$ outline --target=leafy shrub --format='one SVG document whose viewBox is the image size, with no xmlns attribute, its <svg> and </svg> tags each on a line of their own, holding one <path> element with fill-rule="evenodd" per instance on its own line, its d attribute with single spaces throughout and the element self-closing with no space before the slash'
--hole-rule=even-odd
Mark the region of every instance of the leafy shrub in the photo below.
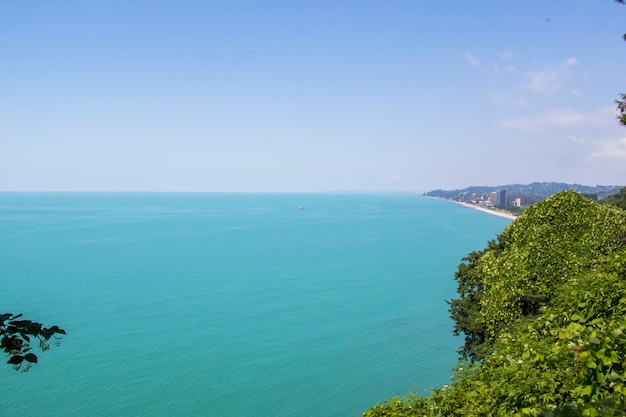
<svg viewBox="0 0 626 417">
<path fill-rule="evenodd" d="M 449 302 L 456 333 L 465 335 L 465 345 L 460 351 L 463 357 L 455 370 L 450 384 L 435 390 L 427 397 L 413 396 L 392 399 L 367 411 L 365 417 L 397 416 L 626 416 L 626 211 L 611 206 L 598 204 L 574 192 L 561 192 L 531 207 L 482 251 L 472 253 L 462 261 L 456 275 L 459 298 Z"/>
</svg>

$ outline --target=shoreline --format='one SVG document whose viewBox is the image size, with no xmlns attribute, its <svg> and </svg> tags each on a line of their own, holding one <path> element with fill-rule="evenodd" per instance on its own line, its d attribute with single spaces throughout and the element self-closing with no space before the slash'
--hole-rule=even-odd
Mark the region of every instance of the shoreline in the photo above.
<svg viewBox="0 0 626 417">
<path fill-rule="evenodd" d="M 447 201 L 454 203 L 476 210 L 489 214 L 505 218 L 512 220 L 515 220 L 518 216 L 514 215 L 514 214 L 494 209 L 490 209 L 485 207 L 482 207 L 477 205 L 444 198 L 428 196 L 423 195 L 423 197 L 428 198 L 432 198 Z"/>
<path fill-rule="evenodd" d="M 501 211 L 480 206 L 468 203 L 449 200 L 454 202 L 463 206 L 493 215 L 506 218 L 514 221 L 517 217 L 515 215 Z"/>
</svg>

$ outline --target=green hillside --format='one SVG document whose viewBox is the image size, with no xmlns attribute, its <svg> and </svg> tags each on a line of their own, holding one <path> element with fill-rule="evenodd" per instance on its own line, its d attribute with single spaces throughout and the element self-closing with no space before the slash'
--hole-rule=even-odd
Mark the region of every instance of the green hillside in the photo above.
<svg viewBox="0 0 626 417">
<path fill-rule="evenodd" d="M 613 195 L 608 196 L 602 203 L 614 205 L 625 209 L 626 209 L 626 187 L 622 187 L 619 192 Z"/>
<path fill-rule="evenodd" d="M 373 407 L 363 415 L 368 417 L 399 416 L 507 416 L 626 415 L 626 252 L 626 211 L 614 206 L 597 203 L 573 191 L 563 191 L 529 208 L 482 251 L 470 253 L 457 270 L 458 298 L 449 302 L 456 333 L 465 337 L 460 360 L 449 385 L 436 389 L 428 396 L 411 395 L 401 399 L 395 398 Z"/>
</svg>

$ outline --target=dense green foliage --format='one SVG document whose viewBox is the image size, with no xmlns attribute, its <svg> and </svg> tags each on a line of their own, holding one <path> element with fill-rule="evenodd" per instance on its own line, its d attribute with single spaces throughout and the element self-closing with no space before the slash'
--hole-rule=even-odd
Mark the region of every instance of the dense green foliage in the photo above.
<svg viewBox="0 0 626 417">
<path fill-rule="evenodd" d="M 623 187 L 618 193 L 610 196 L 603 200 L 603 203 L 614 205 L 619 207 L 623 209 L 626 209 L 626 187 Z"/>
<path fill-rule="evenodd" d="M 37 340 L 42 351 L 49 349 L 49 342 L 51 338 L 58 340 L 58 335 L 66 335 L 65 331 L 57 326 L 52 326 L 46 329 L 42 324 L 28 320 L 21 319 L 21 314 L 16 315 L 9 313 L 0 314 L 0 347 L 9 357 L 7 363 L 13 365 L 17 371 L 20 369 L 23 363 L 27 363 L 26 367 L 22 370 L 28 370 L 31 364 L 37 363 L 38 359 L 36 355 L 32 352 L 31 341 L 31 337 Z"/>
<path fill-rule="evenodd" d="M 465 335 L 465 343 L 461 351 L 464 358 L 456 368 L 450 384 L 435 390 L 428 397 L 412 396 L 402 399 L 395 398 L 364 413 L 368 417 L 397 416 L 506 416 L 626 415 L 626 270 L 626 211 L 609 205 L 599 204 L 572 191 L 564 191 L 531 207 L 482 251 L 470 253 L 459 267 L 456 276 L 459 298 L 449 302 L 456 333 Z"/>
</svg>

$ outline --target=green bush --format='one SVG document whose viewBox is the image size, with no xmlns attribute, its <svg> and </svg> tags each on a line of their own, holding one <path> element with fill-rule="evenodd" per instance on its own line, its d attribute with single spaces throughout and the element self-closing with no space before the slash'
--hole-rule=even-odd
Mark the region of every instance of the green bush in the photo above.
<svg viewBox="0 0 626 417">
<path fill-rule="evenodd" d="M 456 333 L 465 335 L 465 346 L 460 350 L 462 358 L 452 376 L 452 382 L 425 397 L 416 395 L 389 400 L 370 409 L 363 415 L 370 417 L 397 416 L 626 416 L 626 210 L 596 203 L 574 192 L 561 192 L 531 207 L 482 251 L 472 253 L 464 259 L 456 274 L 459 298 L 449 302 Z"/>
</svg>

